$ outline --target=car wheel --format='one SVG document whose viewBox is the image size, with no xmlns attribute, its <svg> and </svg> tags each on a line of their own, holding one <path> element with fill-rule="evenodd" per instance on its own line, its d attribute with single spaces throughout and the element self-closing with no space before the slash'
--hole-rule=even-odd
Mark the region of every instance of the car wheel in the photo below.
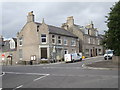
<svg viewBox="0 0 120 90">
<path fill-rule="evenodd" d="M 103 58 L 106 60 L 107 60 L 107 58 Z"/>
</svg>

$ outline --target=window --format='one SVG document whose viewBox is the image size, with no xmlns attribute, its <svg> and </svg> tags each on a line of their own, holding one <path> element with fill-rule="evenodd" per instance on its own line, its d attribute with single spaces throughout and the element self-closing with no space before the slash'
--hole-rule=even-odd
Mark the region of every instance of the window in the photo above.
<svg viewBox="0 0 120 90">
<path fill-rule="evenodd" d="M 22 59 L 23 57 L 22 53 L 22 49 L 19 49 L 19 58 Z"/>
<path fill-rule="evenodd" d="M 67 40 L 68 39 L 64 38 L 64 45 L 67 45 Z"/>
<path fill-rule="evenodd" d="M 76 44 L 75 40 L 72 40 L 71 42 L 71 46 L 76 46 Z"/>
<path fill-rule="evenodd" d="M 88 38 L 88 42 L 90 45 L 90 38 Z"/>
<path fill-rule="evenodd" d="M 88 56 L 89 52 L 89 49 L 86 49 L 85 51 L 85 55 L 86 53 Z"/>
<path fill-rule="evenodd" d="M 52 35 L 52 43 L 55 44 L 55 35 Z"/>
<path fill-rule="evenodd" d="M 42 43 L 46 43 L 46 34 L 41 34 L 41 41 Z"/>
<path fill-rule="evenodd" d="M 10 49 L 15 49 L 15 43 L 11 41 L 10 42 Z"/>
<path fill-rule="evenodd" d="M 23 44 L 23 38 L 21 36 L 19 39 L 19 46 L 22 46 Z"/>
<path fill-rule="evenodd" d="M 98 38 L 98 45 L 100 45 L 100 40 Z"/>
<path fill-rule="evenodd" d="M 31 55 L 30 60 L 36 60 L 36 55 Z"/>
<path fill-rule="evenodd" d="M 64 54 L 68 54 L 68 50 L 66 48 L 64 51 Z"/>
<path fill-rule="evenodd" d="M 93 44 L 95 44 L 95 39 L 93 39 Z"/>
<path fill-rule="evenodd" d="M 62 41 L 61 36 L 58 36 L 58 44 L 62 44 Z"/>
<path fill-rule="evenodd" d="M 100 48 L 99 50 L 99 54 L 102 54 L 102 50 Z"/>
</svg>

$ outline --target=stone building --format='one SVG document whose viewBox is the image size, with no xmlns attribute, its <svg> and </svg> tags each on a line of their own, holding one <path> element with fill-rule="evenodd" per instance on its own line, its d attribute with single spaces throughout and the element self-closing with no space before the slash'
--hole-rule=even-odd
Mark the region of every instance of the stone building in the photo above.
<svg viewBox="0 0 120 90">
<path fill-rule="evenodd" d="M 27 17 L 27 21 L 26 23 L 20 32 L 17 33 L 17 43 L 18 41 L 17 49 L 18 57 L 20 61 L 25 61 L 26 64 L 30 62 L 31 60 L 35 62 L 35 63 L 39 63 L 42 60 L 52 61 L 53 60 L 62 60 L 64 56 L 65 53 L 79 52 L 78 38 L 75 35 L 64 29 L 50 25 L 48 25 L 44 22 L 44 18 L 42 22 L 42 23 L 35 22 L 34 20 L 34 16 L 33 12 L 29 12 Z"/>
<path fill-rule="evenodd" d="M 79 45 L 80 49 L 79 47 L 79 52 L 82 52 L 84 56 L 85 55 L 87 57 L 89 57 L 101 55 L 103 54 L 103 47 L 104 46 L 100 45 L 100 43 L 102 39 L 102 35 L 98 34 L 98 32 L 97 28 L 95 28 L 93 23 L 92 21 L 89 25 L 83 26 L 77 25 L 74 23 L 74 19 L 72 15 L 71 17 L 68 17 L 66 23 L 63 23 L 61 27 L 66 30 L 69 31 L 75 35 L 79 38 Z"/>
<path fill-rule="evenodd" d="M 12 38 L 9 40 L 4 40 L 3 36 L 0 41 L 1 45 L 0 43 L 0 63 L 2 64 L 9 65 L 16 64 L 18 61 L 17 56 L 16 58 L 17 54 L 17 39 L 16 38 Z"/>
</svg>

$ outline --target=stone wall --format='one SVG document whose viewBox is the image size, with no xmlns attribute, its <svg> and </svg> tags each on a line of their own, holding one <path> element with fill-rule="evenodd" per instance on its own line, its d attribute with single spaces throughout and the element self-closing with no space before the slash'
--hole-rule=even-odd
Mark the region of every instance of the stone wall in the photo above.
<svg viewBox="0 0 120 90">
<path fill-rule="evenodd" d="M 120 64 L 120 56 L 113 56 L 112 61 L 112 62 L 116 64 Z"/>
</svg>

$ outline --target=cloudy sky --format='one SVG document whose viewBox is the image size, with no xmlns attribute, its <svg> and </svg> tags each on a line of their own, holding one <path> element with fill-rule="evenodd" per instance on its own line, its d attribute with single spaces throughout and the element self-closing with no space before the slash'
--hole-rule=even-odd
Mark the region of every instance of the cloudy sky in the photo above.
<svg viewBox="0 0 120 90">
<path fill-rule="evenodd" d="M 35 15 L 35 21 L 37 22 L 41 22 L 43 17 L 45 19 L 45 23 L 51 25 L 58 26 L 59 28 L 62 24 L 62 23 L 66 22 L 66 18 L 69 16 L 74 16 L 75 24 L 77 24 L 83 26 L 90 23 L 90 21 L 94 21 L 93 22 L 96 28 L 98 28 L 100 34 L 103 34 L 105 29 L 106 31 L 107 29 L 107 27 L 105 23 L 104 23 L 106 20 L 105 16 L 108 15 L 108 14 L 110 10 L 109 8 L 115 3 L 113 2 L 9 2 L 5 2 L 3 3 L 2 4 L 2 33 L 4 37 L 8 38 L 12 37 L 16 37 L 16 33 L 21 30 L 24 25 L 26 22 L 27 17 L 26 17 L 28 12 L 33 11 Z"/>
</svg>

